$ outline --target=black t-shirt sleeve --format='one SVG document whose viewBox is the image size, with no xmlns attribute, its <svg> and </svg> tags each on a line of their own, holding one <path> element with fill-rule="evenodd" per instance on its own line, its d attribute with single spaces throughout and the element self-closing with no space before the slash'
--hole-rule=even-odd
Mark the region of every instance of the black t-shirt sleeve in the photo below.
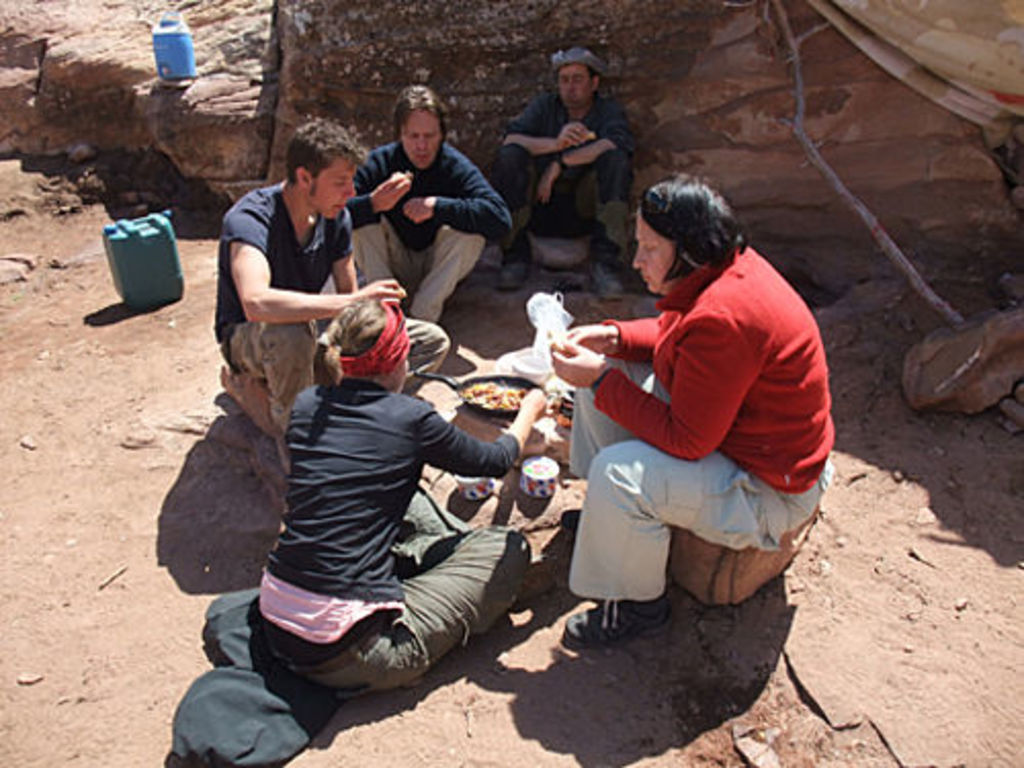
<svg viewBox="0 0 1024 768">
<path fill-rule="evenodd" d="M 353 250 L 352 241 L 352 232 L 353 226 L 350 211 L 346 209 L 332 222 L 328 255 L 331 264 L 350 256 Z"/>
<path fill-rule="evenodd" d="M 433 466 L 461 475 L 499 477 L 508 473 L 519 454 L 518 444 L 514 437 L 506 433 L 493 442 L 480 441 L 446 421 L 435 410 L 431 409 L 423 414 L 418 423 L 419 439 L 424 461 Z"/>
<path fill-rule="evenodd" d="M 233 209 L 225 216 L 222 225 L 221 241 L 229 244 L 233 242 L 240 241 L 252 246 L 267 255 L 269 248 L 270 216 L 267 210 L 253 206 L 244 206 Z"/>
</svg>

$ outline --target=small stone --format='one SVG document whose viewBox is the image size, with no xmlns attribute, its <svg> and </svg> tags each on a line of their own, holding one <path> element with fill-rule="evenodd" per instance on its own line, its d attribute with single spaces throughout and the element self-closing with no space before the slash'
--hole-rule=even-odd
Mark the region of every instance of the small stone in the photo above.
<svg viewBox="0 0 1024 768">
<path fill-rule="evenodd" d="M 954 607 L 956 611 L 961 612 L 967 608 L 969 604 L 969 600 L 965 597 L 961 597 L 954 603 Z"/>
<path fill-rule="evenodd" d="M 1016 301 L 1024 300 L 1024 273 L 1020 274 L 1004 273 L 998 278 L 997 283 L 1000 289 L 1007 298 Z"/>
<path fill-rule="evenodd" d="M 17 678 L 17 685 L 28 686 L 34 685 L 40 682 L 44 679 L 44 675 L 36 673 L 20 673 Z"/>
<path fill-rule="evenodd" d="M 1024 210 L 1024 186 L 1016 186 L 1011 193 L 1011 201 L 1016 208 L 1020 210 Z"/>
<path fill-rule="evenodd" d="M 903 646 L 903 652 L 906 654 L 912 654 L 914 651 L 914 646 L 910 645 L 911 644 L 907 644 Z"/>
<path fill-rule="evenodd" d="M 898 483 L 902 483 L 906 478 L 905 474 L 902 470 L 896 469 L 891 472 L 891 476 L 894 481 Z"/>
<path fill-rule="evenodd" d="M 95 158 L 97 154 L 97 150 L 88 143 L 82 142 L 74 145 L 68 150 L 68 157 L 69 161 L 76 164 L 80 164 L 86 162 Z"/>
<path fill-rule="evenodd" d="M 771 746 L 781 732 L 778 728 L 763 728 L 740 724 L 735 724 L 732 730 L 733 743 L 736 749 L 748 763 L 756 768 L 779 768 L 782 764 Z"/>
<path fill-rule="evenodd" d="M 914 519 L 914 525 L 923 526 L 935 524 L 937 521 L 937 517 L 931 509 L 927 507 L 922 507 L 917 512 Z"/>
<path fill-rule="evenodd" d="M 1024 428 L 1024 404 L 1020 403 L 1015 396 L 1003 398 L 998 404 L 999 409 L 1006 418 L 1020 428 Z"/>
<path fill-rule="evenodd" d="M 120 443 L 120 447 L 130 450 L 136 450 L 152 446 L 156 440 L 156 433 L 146 430 L 140 430 L 126 436 Z"/>
<path fill-rule="evenodd" d="M 30 451 L 35 451 L 39 447 L 36 441 L 31 435 L 25 435 L 20 439 L 19 443 L 20 447 Z"/>
<path fill-rule="evenodd" d="M 844 536 L 838 536 L 835 541 L 837 547 L 841 548 L 845 548 L 848 543 L 848 539 Z"/>
<path fill-rule="evenodd" d="M 1001 416 L 996 419 L 998 424 L 1011 435 L 1016 435 L 1024 431 L 1024 427 L 1022 427 L 1010 419 L 1002 416 Z"/>
<path fill-rule="evenodd" d="M 0 258 L 0 285 L 4 285 L 19 282 L 26 282 L 30 269 L 22 263 Z"/>
<path fill-rule="evenodd" d="M 7 261 L 23 265 L 30 271 L 36 269 L 39 262 L 39 257 L 35 254 L 19 252 L 9 253 L 0 256 L 0 260 Z"/>
</svg>

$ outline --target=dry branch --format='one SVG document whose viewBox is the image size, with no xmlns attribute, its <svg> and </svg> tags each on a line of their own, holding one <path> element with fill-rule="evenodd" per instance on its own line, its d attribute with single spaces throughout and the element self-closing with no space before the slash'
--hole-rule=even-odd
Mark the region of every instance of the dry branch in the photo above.
<svg viewBox="0 0 1024 768">
<path fill-rule="evenodd" d="M 792 130 L 795 137 L 802 146 L 809 160 L 836 191 L 840 197 L 862 220 L 885 255 L 903 274 L 917 293 L 952 326 L 960 326 L 964 321 L 963 317 L 944 300 L 936 294 L 888 234 L 868 207 L 848 189 L 837 174 L 822 156 L 804 129 L 805 101 L 799 44 L 795 38 L 782 0 L 770 0 L 790 52 L 793 69 L 795 108 Z"/>
</svg>

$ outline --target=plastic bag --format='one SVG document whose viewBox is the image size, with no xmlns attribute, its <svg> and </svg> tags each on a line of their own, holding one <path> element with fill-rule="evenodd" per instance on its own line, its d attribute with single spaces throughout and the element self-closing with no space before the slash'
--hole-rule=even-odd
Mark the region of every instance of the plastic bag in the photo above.
<svg viewBox="0 0 1024 768">
<path fill-rule="evenodd" d="M 550 349 L 552 340 L 563 336 L 573 321 L 573 316 L 565 310 L 562 304 L 563 298 L 560 293 L 535 293 L 529 299 L 526 306 L 528 317 L 536 332 L 532 348 L 534 357 L 544 362 L 547 370 L 551 370 L 551 358 Z"/>
</svg>

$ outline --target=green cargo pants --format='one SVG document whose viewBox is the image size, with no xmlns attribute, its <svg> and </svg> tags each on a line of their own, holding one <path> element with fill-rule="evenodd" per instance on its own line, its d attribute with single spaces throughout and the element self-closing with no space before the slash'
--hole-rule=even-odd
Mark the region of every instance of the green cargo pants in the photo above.
<svg viewBox="0 0 1024 768">
<path fill-rule="evenodd" d="M 406 605 L 402 614 L 390 627 L 365 639 L 337 657 L 314 667 L 295 669 L 299 674 L 320 684 L 350 691 L 387 689 L 412 684 L 456 644 L 466 644 L 470 635 L 484 633 L 512 606 L 530 561 L 529 545 L 521 534 L 510 529 L 495 527 L 475 530 L 440 508 L 427 494 L 417 491 L 403 521 L 403 534 L 395 549 L 401 573 L 409 574 L 403 581 Z"/>
</svg>

